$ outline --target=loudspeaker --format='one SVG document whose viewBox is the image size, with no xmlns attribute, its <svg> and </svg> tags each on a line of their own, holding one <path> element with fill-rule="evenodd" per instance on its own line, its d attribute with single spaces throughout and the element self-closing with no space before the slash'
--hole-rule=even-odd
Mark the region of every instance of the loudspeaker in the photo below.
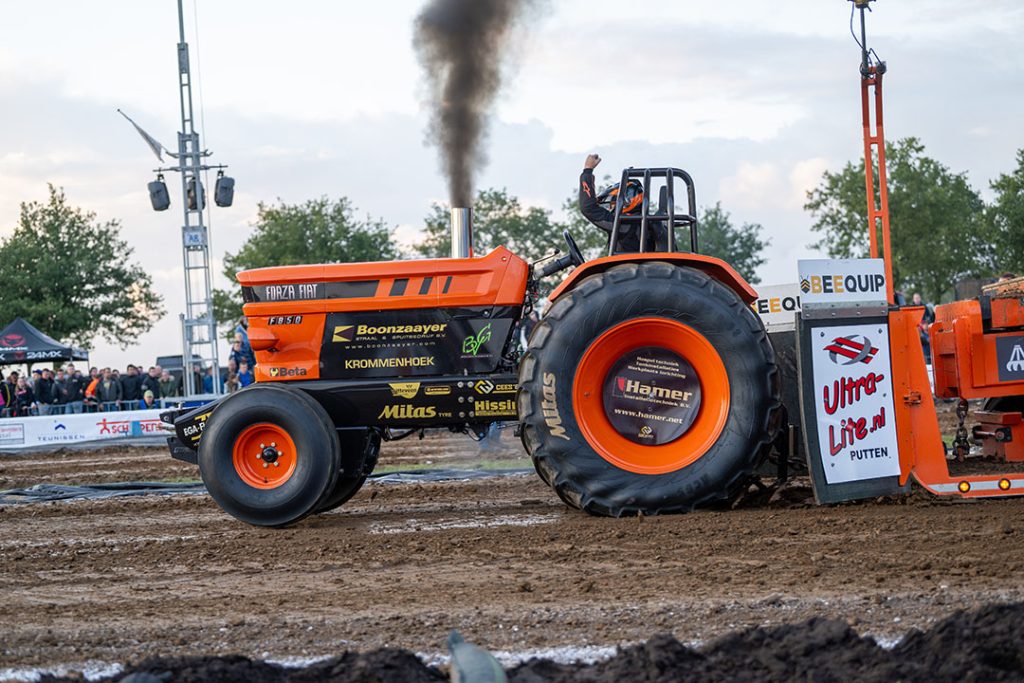
<svg viewBox="0 0 1024 683">
<path fill-rule="evenodd" d="M 218 176 L 215 187 L 215 202 L 218 207 L 230 207 L 233 202 L 235 180 L 220 173 Z"/>
<path fill-rule="evenodd" d="M 169 196 L 166 184 L 163 180 L 162 175 L 156 180 L 148 183 L 148 189 L 152 206 L 155 211 L 163 211 L 169 208 L 170 204 Z"/>
</svg>

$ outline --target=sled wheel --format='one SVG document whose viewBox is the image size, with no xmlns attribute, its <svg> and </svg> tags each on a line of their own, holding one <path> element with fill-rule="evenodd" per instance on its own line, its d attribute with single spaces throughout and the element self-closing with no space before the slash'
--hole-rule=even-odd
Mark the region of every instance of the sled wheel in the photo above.
<svg viewBox="0 0 1024 683">
<path fill-rule="evenodd" d="M 340 469 L 339 442 L 335 429 L 323 408 L 303 392 L 282 387 L 264 385 L 252 387 L 232 395 L 217 405 L 207 422 L 200 444 L 198 456 L 201 476 L 210 494 L 222 509 L 241 521 L 260 526 L 281 526 L 296 522 L 315 510 L 334 488 Z"/>
<path fill-rule="evenodd" d="M 377 463 L 380 447 L 380 434 L 370 430 L 342 430 L 338 432 L 340 445 L 342 473 L 334 487 L 317 509 L 318 513 L 330 511 L 342 505 L 358 492 Z"/>
<path fill-rule="evenodd" d="M 684 512 L 710 502 L 734 497 L 770 449 L 781 417 L 777 368 L 773 350 L 761 322 L 733 291 L 700 271 L 659 262 L 621 265 L 588 277 L 553 304 L 547 316 L 537 326 L 520 366 L 518 404 L 523 440 L 540 475 L 567 504 L 594 514 L 614 516 Z"/>
</svg>

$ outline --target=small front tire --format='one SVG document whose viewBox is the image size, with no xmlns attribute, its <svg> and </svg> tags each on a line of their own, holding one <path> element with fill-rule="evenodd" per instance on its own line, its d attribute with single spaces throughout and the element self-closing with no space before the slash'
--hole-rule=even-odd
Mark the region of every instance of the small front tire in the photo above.
<svg viewBox="0 0 1024 683">
<path fill-rule="evenodd" d="M 230 396 L 217 406 L 208 420 L 200 443 L 198 455 L 201 476 L 210 494 L 222 509 L 241 521 L 254 525 L 276 527 L 294 523 L 316 510 L 334 489 L 340 470 L 340 450 L 338 436 L 325 410 L 304 392 L 273 385 L 256 385 Z"/>
</svg>

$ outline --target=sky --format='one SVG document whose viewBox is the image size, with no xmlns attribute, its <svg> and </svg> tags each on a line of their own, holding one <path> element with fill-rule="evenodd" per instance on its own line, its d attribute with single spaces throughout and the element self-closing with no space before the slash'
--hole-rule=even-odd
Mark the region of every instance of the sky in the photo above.
<svg viewBox="0 0 1024 683">
<path fill-rule="evenodd" d="M 722 204 L 736 223 L 759 222 L 770 242 L 759 276 L 765 284 L 793 282 L 797 258 L 818 256 L 803 202 L 826 170 L 836 170 L 862 154 L 857 46 L 849 32 L 850 3 L 843 0 L 754 1 L 652 0 L 632 4 L 626 18 L 620 1 L 551 0 L 524 24 L 509 54 L 508 79 L 494 106 L 478 188 L 503 187 L 526 203 L 559 213 L 589 152 L 603 156 L 601 171 L 616 175 L 626 166 L 677 166 L 694 175 L 699 205 Z M 236 251 L 250 232 L 259 204 L 348 196 L 361 214 L 383 219 L 406 246 L 416 241 L 431 203 L 447 197 L 436 150 L 427 144 L 424 76 L 412 47 L 412 25 L 425 0 L 364 3 L 317 0 L 185 0 L 186 36 L 192 55 L 195 103 L 211 162 L 228 164 L 237 184 L 234 206 L 213 209 L 211 234 L 216 287 L 227 285 L 219 269 L 224 254 Z M 178 128 L 177 9 L 175 0 L 53 0 L 45 3 L 8 3 L 0 34 L 0 237 L 12 233 L 22 202 L 46 200 L 48 182 L 63 187 L 70 203 L 122 223 L 122 234 L 166 301 L 167 315 L 127 350 L 98 341 L 90 356 L 92 365 L 152 364 L 156 356 L 181 353 L 178 317 L 184 303 L 180 240 L 180 193 L 171 181 L 172 210 L 154 213 L 145 188 L 157 160 L 116 109 L 122 108 L 166 146 L 174 147 Z M 1024 51 L 1020 51 L 1024 6 L 1015 0 L 964 3 L 951 0 L 878 0 L 869 19 L 869 42 L 887 63 L 885 127 L 887 138 L 920 137 L 928 153 L 967 178 L 986 197 L 991 179 L 1013 169 L 1016 150 L 1024 147 Z M 100 263 L 123 254 L 82 255 Z"/>
</svg>

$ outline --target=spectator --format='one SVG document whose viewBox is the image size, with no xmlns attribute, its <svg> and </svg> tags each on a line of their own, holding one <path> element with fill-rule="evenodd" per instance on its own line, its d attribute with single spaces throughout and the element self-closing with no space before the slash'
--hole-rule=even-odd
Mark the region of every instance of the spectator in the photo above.
<svg viewBox="0 0 1024 683">
<path fill-rule="evenodd" d="M 248 361 L 243 360 L 239 364 L 238 380 L 241 388 L 245 388 L 255 381 L 253 373 L 249 370 Z"/>
<path fill-rule="evenodd" d="M 236 364 L 239 368 L 244 360 L 248 364 L 250 360 L 248 356 L 245 352 L 241 340 L 237 338 L 232 343 L 232 347 L 229 353 L 229 362 L 233 360 Z"/>
<path fill-rule="evenodd" d="M 115 379 L 110 368 L 103 368 L 103 378 L 100 382 L 97 388 L 97 397 L 102 411 L 111 411 L 118 410 L 119 403 L 122 399 L 122 387 L 120 382 Z"/>
<path fill-rule="evenodd" d="M 17 402 L 16 395 L 18 378 L 19 376 L 17 372 L 11 372 L 7 380 L 0 382 L 0 396 L 3 400 L 5 410 L 5 414 L 12 415 L 17 409 Z"/>
<path fill-rule="evenodd" d="M 120 378 L 121 390 L 121 400 L 126 403 L 133 406 L 137 404 L 142 398 L 142 380 L 135 365 L 128 364 L 126 370 L 126 374 Z"/>
<path fill-rule="evenodd" d="M 237 377 L 238 368 L 237 363 L 233 360 L 229 358 L 227 362 L 227 368 L 221 377 L 222 386 L 226 384 L 229 375 L 234 374 L 236 375 L 236 381 Z"/>
<path fill-rule="evenodd" d="M 159 384 L 159 395 L 161 399 L 177 396 L 179 387 L 176 378 L 173 377 L 168 370 L 162 370 L 158 384 Z"/>
<path fill-rule="evenodd" d="M 250 369 L 256 366 L 256 362 L 255 355 L 250 343 L 248 335 L 248 324 L 247 317 L 243 315 L 239 320 L 235 329 L 235 340 L 241 342 L 241 351 L 249 362 Z"/>
<path fill-rule="evenodd" d="M 19 377 L 16 388 L 16 410 L 15 414 L 19 416 L 26 416 L 34 414 L 36 403 L 35 395 L 32 388 L 25 377 Z"/>
<path fill-rule="evenodd" d="M 143 398 L 139 401 L 138 409 L 145 410 L 152 409 L 156 409 L 160 407 L 156 402 L 154 392 L 148 389 L 143 392 Z"/>
<path fill-rule="evenodd" d="M 54 379 L 53 400 L 51 414 L 65 414 L 67 401 L 66 376 L 64 368 L 57 368 Z"/>
<path fill-rule="evenodd" d="M 203 389 L 203 377 L 198 365 L 192 365 L 190 368 L 192 379 L 192 395 L 202 393 Z M 185 377 L 183 373 L 182 388 L 184 393 L 188 393 L 188 387 L 185 381 Z"/>
<path fill-rule="evenodd" d="M 31 386 L 36 398 L 36 406 L 37 414 L 45 414 L 44 409 L 42 407 L 42 397 L 39 392 L 40 384 L 42 380 L 42 369 L 34 369 L 31 374 Z"/>
<path fill-rule="evenodd" d="M 99 371 L 94 368 L 88 372 L 91 378 L 88 385 L 85 388 L 85 413 L 95 413 L 99 408 L 99 399 L 96 395 L 96 392 L 102 379 L 99 375 Z"/>
<path fill-rule="evenodd" d="M 237 373 L 229 372 L 226 377 L 224 384 L 224 393 L 229 394 L 237 391 L 241 388 Z"/>
<path fill-rule="evenodd" d="M 211 364 L 207 369 L 202 381 L 203 393 L 210 394 L 214 393 L 214 381 L 215 375 L 214 368 Z"/>
<path fill-rule="evenodd" d="M 148 370 L 147 374 L 142 381 L 143 394 L 147 390 L 152 392 L 155 398 L 160 396 L 160 375 L 155 366 L 151 366 Z"/>
<path fill-rule="evenodd" d="M 66 368 L 64 389 L 66 393 L 66 412 L 78 414 L 83 413 L 84 409 L 84 395 L 87 384 L 80 372 L 75 369 L 74 365 L 69 363 Z"/>
<path fill-rule="evenodd" d="M 918 325 L 919 335 L 922 344 L 925 360 L 927 364 L 931 364 L 930 339 L 928 331 L 931 324 L 935 322 L 935 314 L 931 305 L 924 302 L 920 293 L 916 292 L 912 295 L 912 305 L 925 307 Z"/>
<path fill-rule="evenodd" d="M 54 384 L 53 373 L 50 368 L 44 368 L 41 372 L 39 377 L 35 382 L 34 391 L 38 408 L 38 415 L 49 415 L 52 410 L 52 405 L 54 402 Z"/>
</svg>

